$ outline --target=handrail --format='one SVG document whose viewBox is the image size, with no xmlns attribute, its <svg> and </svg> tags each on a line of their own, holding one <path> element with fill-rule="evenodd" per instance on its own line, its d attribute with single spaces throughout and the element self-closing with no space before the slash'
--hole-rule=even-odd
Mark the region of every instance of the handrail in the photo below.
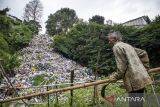
<svg viewBox="0 0 160 107">
<path fill-rule="evenodd" d="M 45 92 L 33 94 L 30 95 L 17 97 L 13 98 L 0 101 L 0 103 L 8 102 L 13 101 L 24 99 L 26 99 L 37 96 L 47 95 L 59 92 L 63 92 L 71 90 L 80 89 L 78 88 L 83 88 L 96 85 L 107 83 L 113 83 L 115 82 L 108 80 L 110 79 L 105 79 L 107 80 L 99 80 L 94 82 L 86 83 L 82 84 L 69 87 L 57 89 L 50 90 Z M 149 70 L 148 72 L 151 73 L 160 73 L 160 67 L 156 68 L 154 68 Z"/>
<path fill-rule="evenodd" d="M 153 68 L 148 71 L 150 73 L 160 73 L 160 67 L 156 67 L 158 68 Z"/>
<path fill-rule="evenodd" d="M 63 92 L 76 89 L 83 88 L 96 85 L 100 84 L 107 83 L 111 80 L 108 79 L 106 80 L 100 80 L 93 82 L 82 84 L 69 87 L 57 89 L 50 90 L 45 92 L 33 94 L 30 95 L 17 97 L 13 98 L 0 101 L 0 103 L 8 102 L 13 101 L 19 100 L 22 99 L 27 99 L 32 97 L 46 95 L 55 93 L 59 92 Z"/>
</svg>

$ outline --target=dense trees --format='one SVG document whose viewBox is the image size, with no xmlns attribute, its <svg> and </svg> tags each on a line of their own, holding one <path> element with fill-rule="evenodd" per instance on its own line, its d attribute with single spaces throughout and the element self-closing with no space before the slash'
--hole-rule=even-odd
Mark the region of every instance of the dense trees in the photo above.
<svg viewBox="0 0 160 107">
<path fill-rule="evenodd" d="M 31 40 L 33 36 L 33 35 L 38 34 L 39 30 L 39 29 L 41 26 L 39 23 L 40 19 L 42 15 L 42 10 L 43 8 L 41 2 L 38 0 L 35 0 L 31 1 L 27 4 L 26 5 L 24 14 L 24 18 L 25 20 L 23 21 L 14 16 L 7 14 L 7 12 L 11 9 L 7 8 L 0 10 L 0 59 L 4 60 L 3 61 L 3 66 L 8 74 L 14 74 L 14 68 L 15 70 L 17 66 L 18 68 L 19 62 L 20 50 L 28 45 Z"/>
<path fill-rule="evenodd" d="M 114 71 L 115 67 L 115 63 L 111 48 L 108 44 L 106 39 L 100 40 L 98 36 L 102 33 L 99 32 L 103 32 L 103 35 L 105 39 L 106 37 L 109 32 L 116 31 L 120 31 L 123 35 L 123 40 L 128 43 L 136 47 L 144 49 L 148 52 L 151 63 L 151 67 L 155 67 L 159 66 L 160 62 L 156 59 L 160 59 L 160 34 L 160 21 L 158 17 L 153 21 L 153 22 L 141 29 L 137 29 L 131 26 L 131 27 L 124 26 L 120 25 L 108 26 L 110 25 L 104 25 L 93 23 L 80 23 L 71 28 L 69 32 L 65 33 L 63 33 L 54 37 L 55 45 L 56 48 L 66 56 L 70 58 L 75 60 L 85 66 L 89 67 L 93 69 L 98 69 L 99 73 L 104 74 L 108 74 L 113 71 Z M 100 50 L 100 58 L 99 63 L 97 63 L 98 50 Z"/>
<path fill-rule="evenodd" d="M 150 59 L 152 64 L 152 66 L 158 66 L 160 65 L 160 61 L 156 59 L 160 59 L 160 18 L 157 18 L 160 16 L 157 16 L 153 22 L 146 26 L 142 29 L 138 30 L 134 35 L 137 37 L 138 41 L 139 44 L 137 45 L 141 48 L 143 48 L 149 52 Z"/>
<path fill-rule="evenodd" d="M 5 8 L 1 10 L 0 11 L 0 15 L 6 15 L 9 10 L 9 8 Z"/>
<path fill-rule="evenodd" d="M 33 30 L 31 31 L 35 34 L 38 34 L 39 32 L 39 28 L 41 28 L 41 26 L 39 22 L 35 22 L 34 20 L 27 21 L 23 20 L 25 21 L 23 23 L 31 30 Z"/>
<path fill-rule="evenodd" d="M 52 35 L 59 34 L 61 32 L 65 32 L 71 27 L 72 27 L 75 22 L 77 22 L 78 19 L 76 13 L 73 9 L 65 8 L 61 8 L 61 9 L 57 11 L 53 14 L 50 14 L 47 21 L 46 22 L 47 26 L 46 24 L 47 32 L 48 34 L 54 36 Z"/>
<path fill-rule="evenodd" d="M 94 22 L 100 24 L 104 24 L 104 22 L 105 18 L 103 16 L 95 15 L 93 16 L 91 16 L 93 17 L 89 19 L 89 22 Z"/>
<path fill-rule="evenodd" d="M 128 27 L 120 25 L 108 26 L 110 25 L 104 25 L 104 17 L 96 15 L 89 19 L 89 23 L 81 21 L 80 22 L 78 18 L 75 11 L 72 9 L 67 8 L 63 8 L 53 13 L 55 14 L 50 14 L 46 23 L 47 33 L 52 36 L 54 36 L 54 43 L 55 48 L 68 57 L 80 63 L 85 66 L 89 67 L 93 69 L 98 69 L 99 73 L 105 74 L 109 74 L 111 72 L 115 70 L 115 64 L 114 59 L 111 48 L 107 43 L 107 40 L 103 39 L 103 40 L 99 38 L 99 35 L 103 35 L 106 39 L 107 34 L 112 31 L 120 31 L 123 35 L 123 40 L 128 43 L 136 47 L 144 49 L 148 52 L 151 62 L 151 66 L 154 67 L 159 66 L 160 62 L 159 63 L 160 55 L 159 57 L 160 51 L 160 17 L 158 16 L 148 25 L 141 29 L 137 29 L 133 27 Z M 33 19 L 24 21 L 18 20 L 14 20 L 10 17 L 6 16 L 7 9 L 0 10 L 0 59 L 4 59 L 4 63 L 5 69 L 12 72 L 15 65 L 18 64 L 18 51 L 24 47 L 28 45 L 33 35 L 38 33 L 38 29 L 39 23 Z M 100 58 L 97 64 L 98 51 L 100 51 Z"/>
<path fill-rule="evenodd" d="M 114 64 L 114 59 L 112 56 L 112 52 L 108 45 L 105 41 L 99 39 L 99 35 L 101 35 L 101 29 L 102 29 L 104 34 L 107 34 L 112 29 L 108 26 L 101 25 L 94 23 L 89 23 L 91 24 L 85 23 L 80 23 L 75 26 L 68 32 L 54 37 L 55 45 L 56 48 L 70 58 L 75 60 L 83 65 L 91 68 L 95 70 L 96 69 L 98 69 L 98 71 L 104 74 L 110 73 L 111 70 L 112 72 L 115 66 L 113 66 Z M 100 49 L 100 59 L 98 64 L 97 62 L 98 52 Z"/>
<path fill-rule="evenodd" d="M 20 54 L 19 55 L 19 50 L 20 50 L 28 45 L 29 43 L 36 31 L 36 28 L 34 27 L 29 23 L 24 22 L 14 16 L 8 15 L 6 15 L 7 13 L 3 14 L 0 14 L 0 59 L 3 59 L 3 66 L 8 74 L 14 74 L 14 69 L 19 65 L 19 61 L 18 57 Z M 2 12 L 4 10 L 3 8 Z"/>
</svg>

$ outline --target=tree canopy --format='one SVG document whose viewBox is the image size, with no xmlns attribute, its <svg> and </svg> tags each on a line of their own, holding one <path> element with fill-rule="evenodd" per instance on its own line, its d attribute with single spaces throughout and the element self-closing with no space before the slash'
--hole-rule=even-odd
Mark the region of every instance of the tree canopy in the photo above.
<svg viewBox="0 0 160 107">
<path fill-rule="evenodd" d="M 62 32 L 66 32 L 67 30 L 73 26 L 73 24 L 77 22 L 78 20 L 78 18 L 75 11 L 73 9 L 65 8 L 61 8 L 61 9 L 57 11 L 53 14 L 50 14 L 47 21 L 46 22 L 46 26 L 47 32 L 48 34 L 54 36 L 52 35 L 58 34 Z"/>
<path fill-rule="evenodd" d="M 39 28 L 41 28 L 40 22 L 41 20 L 43 9 L 42 2 L 41 4 L 40 0 L 33 0 L 31 1 L 27 4 L 26 5 L 24 9 L 24 19 L 26 23 L 27 25 L 27 23 L 36 29 L 36 32 L 34 33 L 38 34 L 39 30 Z"/>
<path fill-rule="evenodd" d="M 22 21 L 16 17 L 11 15 L 7 15 L 7 11 L 5 14 L 0 14 L 0 59 L 3 59 L 3 66 L 8 74 L 14 74 L 14 70 L 19 64 L 19 60 L 18 58 L 20 54 L 19 53 L 20 50 L 28 45 L 36 31 L 35 27 L 30 23 L 27 23 Z M 5 9 L 1 10 L 2 11 Z"/>
<path fill-rule="evenodd" d="M 155 20 L 149 24 L 144 27 L 145 28 L 138 29 L 132 26 L 128 26 L 116 25 L 112 26 L 93 23 L 89 23 L 89 24 L 84 22 L 78 24 L 71 28 L 69 32 L 65 33 L 63 33 L 54 37 L 55 46 L 59 52 L 63 53 L 66 56 L 80 63 L 85 66 L 92 68 L 94 70 L 98 69 L 99 74 L 104 74 L 106 75 L 114 71 L 116 67 L 115 64 L 114 57 L 110 46 L 108 45 L 107 40 L 103 39 L 103 40 L 98 37 L 103 31 L 103 36 L 106 37 L 109 32 L 115 31 L 119 31 L 122 33 L 123 37 L 123 41 L 130 44 L 135 47 L 143 49 L 147 51 L 149 55 L 151 67 L 157 67 L 160 63 L 158 59 L 160 59 L 160 34 L 160 22 L 158 18 L 155 18 Z M 100 56 L 99 63 L 97 63 L 98 52 L 100 49 Z"/>
<path fill-rule="evenodd" d="M 89 19 L 89 22 L 94 22 L 98 24 L 104 24 L 104 22 L 105 18 L 103 16 L 97 15 L 93 15 L 95 16 L 91 16 L 93 17 Z"/>
<path fill-rule="evenodd" d="M 38 0 L 33 0 L 31 1 L 27 4 L 26 5 L 24 9 L 24 19 L 27 21 L 34 20 L 32 21 L 39 22 L 42 16 L 43 7 L 41 2 Z"/>
</svg>

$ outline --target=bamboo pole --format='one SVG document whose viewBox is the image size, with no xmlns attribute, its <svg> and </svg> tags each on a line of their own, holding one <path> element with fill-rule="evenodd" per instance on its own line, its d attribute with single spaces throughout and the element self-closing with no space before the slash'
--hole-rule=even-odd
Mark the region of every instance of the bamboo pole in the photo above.
<svg viewBox="0 0 160 107">
<path fill-rule="evenodd" d="M 148 71 L 150 73 L 160 73 L 160 67 L 156 67 L 158 68 L 153 68 Z"/>
<path fill-rule="evenodd" d="M 19 96 L 19 94 L 17 92 L 15 88 L 9 79 L 1 63 L 2 60 L 0 58 L 0 71 L 1 73 L 8 83 L 13 89 L 15 93 Z M 24 103 L 25 105 L 29 105 L 22 99 L 21 99 Z"/>
<path fill-rule="evenodd" d="M 48 91 L 40 93 L 32 94 L 30 95 L 17 97 L 13 98 L 0 101 L 0 103 L 3 103 L 13 101 L 24 99 L 27 99 L 32 97 L 46 95 L 59 92 L 63 92 L 71 90 L 80 89 L 78 88 L 83 88 L 96 85 L 107 83 L 113 83 L 115 82 L 108 80 L 110 79 L 105 79 L 107 80 L 99 80 L 94 82 L 86 83 L 82 84 L 69 87 L 57 89 L 55 89 Z M 149 70 L 149 73 L 160 73 L 160 67 L 156 68 L 154 68 Z"/>
<path fill-rule="evenodd" d="M 55 89 L 48 91 L 40 93 L 33 94 L 25 96 L 16 97 L 14 98 L 8 99 L 1 101 L 0 102 L 1 103 L 13 101 L 24 99 L 27 99 L 32 97 L 45 95 L 46 97 L 46 95 L 58 92 L 63 92 L 76 89 L 83 88 L 96 85 L 110 82 L 110 80 L 108 79 L 104 80 L 101 80 L 93 82 L 87 83 L 82 84 L 69 87 L 57 89 Z"/>
</svg>

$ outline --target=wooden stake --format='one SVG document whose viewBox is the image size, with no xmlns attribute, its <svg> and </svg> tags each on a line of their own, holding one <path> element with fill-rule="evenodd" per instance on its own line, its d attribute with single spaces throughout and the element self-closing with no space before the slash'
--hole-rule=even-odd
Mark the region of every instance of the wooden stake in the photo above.
<svg viewBox="0 0 160 107">
<path fill-rule="evenodd" d="M 73 90 L 71 90 L 70 93 L 71 97 L 70 102 L 70 107 L 73 107 Z M 74 81 L 74 71 L 75 70 L 71 71 L 71 83 L 75 82 Z M 73 84 L 70 85 L 73 86 Z"/>
<path fill-rule="evenodd" d="M 0 71 L 1 73 L 8 83 L 13 89 L 16 94 L 19 95 L 11 82 L 8 77 L 1 63 L 2 60 L 0 60 Z M 28 105 L 23 99 L 21 100 L 23 101 L 25 105 Z"/>
</svg>

